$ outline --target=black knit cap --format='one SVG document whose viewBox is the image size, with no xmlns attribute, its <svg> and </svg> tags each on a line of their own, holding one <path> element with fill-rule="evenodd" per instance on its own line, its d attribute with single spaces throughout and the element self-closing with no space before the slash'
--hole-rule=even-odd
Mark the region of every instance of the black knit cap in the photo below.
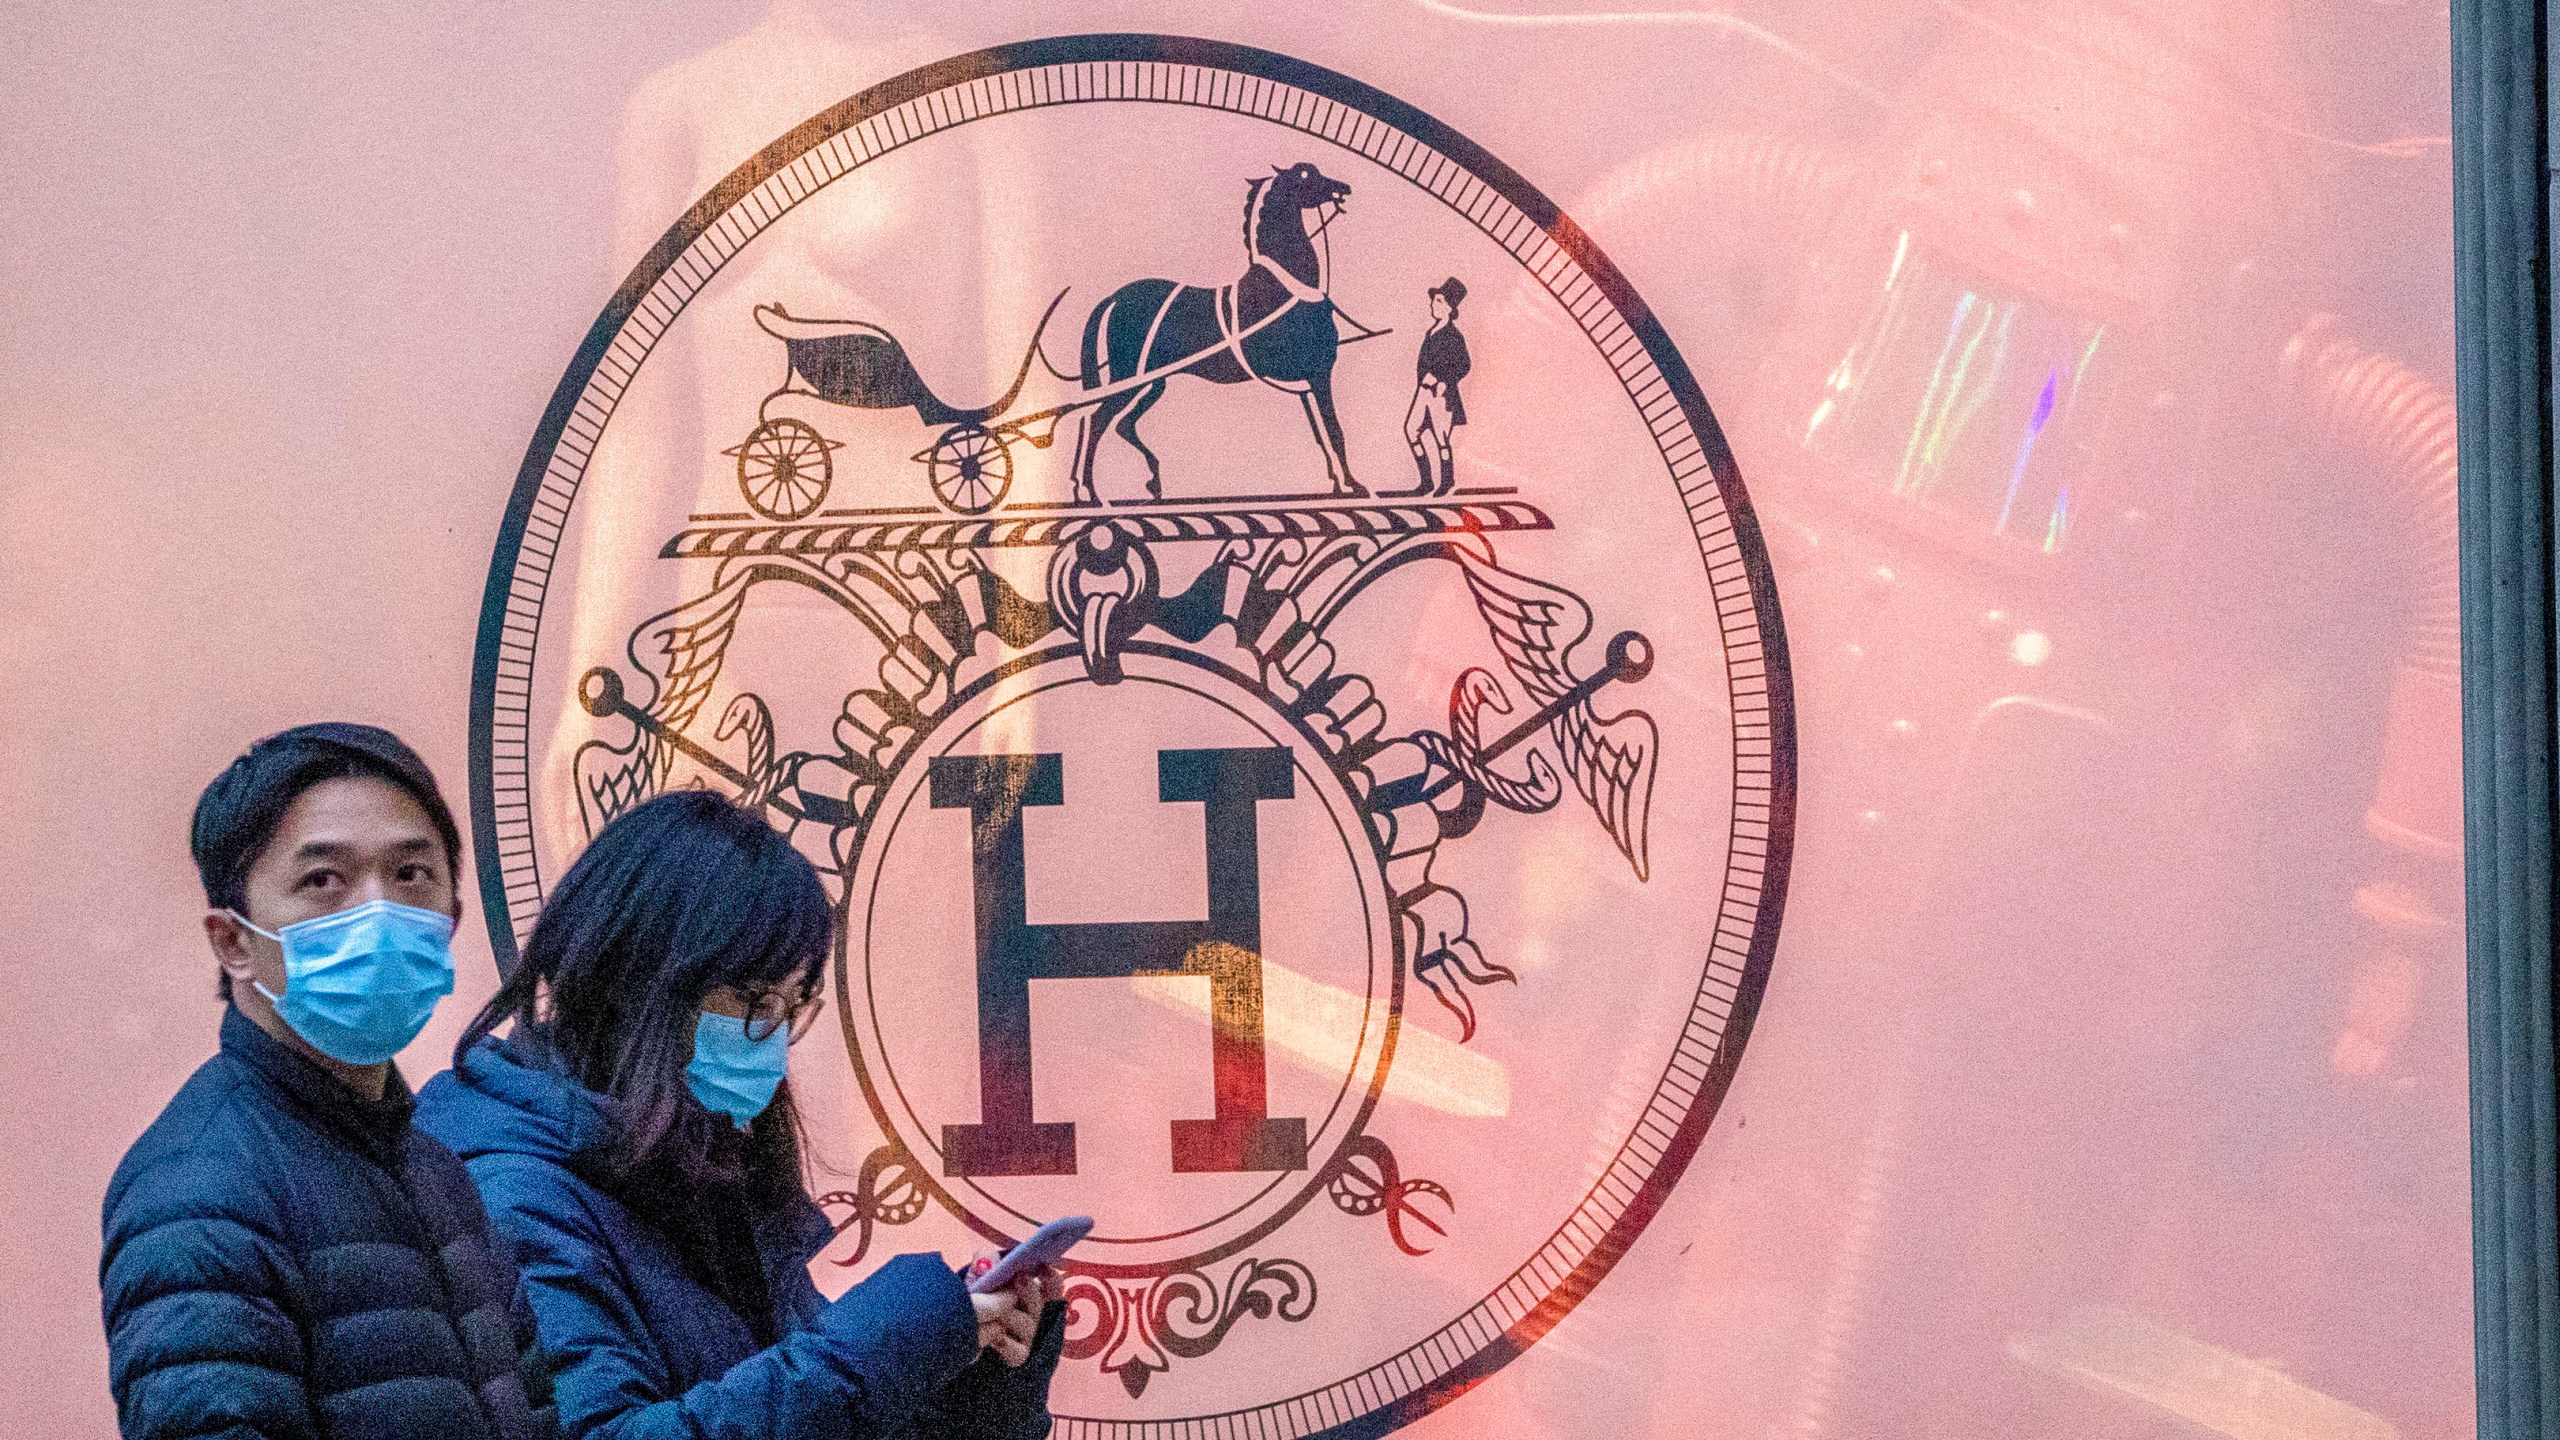
<svg viewBox="0 0 2560 1440">
<path fill-rule="evenodd" d="M 272 839 L 286 811 L 306 789 L 329 779 L 369 776 L 398 785 L 415 798 L 434 823 L 446 847 L 449 867 L 458 868 L 460 847 L 457 826 L 425 761 L 395 735 L 379 727 L 343 722 L 326 722 L 295 727 L 257 741 L 204 790 L 193 814 L 190 843 L 209 906 L 239 910 L 245 903 L 245 877 Z"/>
</svg>

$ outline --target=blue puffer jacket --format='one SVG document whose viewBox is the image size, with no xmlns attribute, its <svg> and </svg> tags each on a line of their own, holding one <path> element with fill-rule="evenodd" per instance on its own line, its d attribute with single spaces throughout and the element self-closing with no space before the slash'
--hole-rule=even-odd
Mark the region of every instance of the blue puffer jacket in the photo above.
<svg viewBox="0 0 2560 1440">
<path fill-rule="evenodd" d="M 806 1200 L 756 1226 L 755 1238 L 782 1339 L 759 1351 L 747 1322 L 691 1275 L 670 1243 L 607 1192 L 604 1165 L 614 1138 L 609 1102 L 554 1072 L 521 1063 L 504 1042 L 490 1039 L 464 1055 L 455 1071 L 435 1078 L 420 1092 L 419 1125 L 460 1154 L 522 1272 L 543 1348 L 551 1355 L 561 1430 L 572 1440 L 901 1440 L 911 1436 L 1038 1440 L 1050 1429 L 1045 1394 L 1062 1345 L 1062 1307 L 1050 1307 L 1028 1364 L 1013 1370 L 981 1352 L 966 1287 L 938 1256 L 902 1255 L 831 1305 L 818 1293 L 805 1268 L 833 1233 L 821 1213 Z"/>
<path fill-rule="evenodd" d="M 493 1250 L 486 1219 L 465 1170 L 445 1147 L 411 1129 L 411 1095 L 395 1071 L 383 1100 L 368 1102 L 232 1008 L 222 1021 L 221 1044 L 123 1158 L 106 1193 L 101 1276 L 113 1393 L 127 1440 L 212 1436 L 235 1440 L 532 1440 L 550 1434 L 550 1416 L 529 1402 L 526 1382 L 541 1388 L 512 1268 Z"/>
</svg>

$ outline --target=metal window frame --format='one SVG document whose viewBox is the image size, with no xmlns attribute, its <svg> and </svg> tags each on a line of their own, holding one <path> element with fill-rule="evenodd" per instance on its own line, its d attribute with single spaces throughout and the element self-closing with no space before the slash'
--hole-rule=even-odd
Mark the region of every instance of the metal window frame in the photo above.
<svg viewBox="0 0 2560 1440">
<path fill-rule="evenodd" d="M 2560 1435 L 2560 1204 L 2555 1191 L 2554 838 L 2553 345 L 2550 276 L 2553 211 L 2549 21 L 2540 0 L 2457 0 L 2452 7 L 2466 881 L 2478 1410 L 2482 1440 Z"/>
</svg>

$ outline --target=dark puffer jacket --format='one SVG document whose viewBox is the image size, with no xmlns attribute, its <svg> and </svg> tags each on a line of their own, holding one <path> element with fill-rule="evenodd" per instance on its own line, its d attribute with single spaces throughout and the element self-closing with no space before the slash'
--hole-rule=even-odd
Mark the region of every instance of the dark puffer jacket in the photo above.
<svg viewBox="0 0 2560 1440">
<path fill-rule="evenodd" d="M 119 1164 L 106 1196 L 101 1274 L 112 1389 L 127 1440 L 211 1436 L 234 1440 L 539 1440 L 552 1432 L 525 1311 L 517 1308 L 514 1270 L 492 1244 L 485 1216 L 464 1168 L 446 1148 L 411 1128 L 412 1098 L 395 1070 L 384 1099 L 370 1103 L 232 1008 L 222 1022 L 220 1052 L 201 1066 Z"/>
<path fill-rule="evenodd" d="M 974 1313 L 959 1277 L 936 1256 L 901 1255 L 831 1305 L 818 1293 L 806 1269 L 833 1231 L 807 1200 L 757 1225 L 754 1236 L 782 1339 L 759 1351 L 748 1323 L 695 1278 L 666 1239 L 609 1193 L 614 1128 L 607 1102 L 558 1073 L 520 1063 L 502 1040 L 478 1044 L 421 1091 L 418 1124 L 462 1156 L 522 1274 L 544 1348 L 553 1356 L 561 1429 L 572 1440 L 990 1440 L 1039 1440 L 1050 1428 L 1045 1396 L 1063 1344 L 1063 1306 L 1050 1306 L 1026 1365 L 1009 1369 L 978 1347 Z"/>
</svg>

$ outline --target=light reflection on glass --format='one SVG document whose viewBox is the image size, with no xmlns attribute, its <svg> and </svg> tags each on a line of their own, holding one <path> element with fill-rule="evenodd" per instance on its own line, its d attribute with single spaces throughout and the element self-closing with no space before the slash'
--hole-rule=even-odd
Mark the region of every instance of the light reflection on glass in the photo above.
<svg viewBox="0 0 2560 1440">
<path fill-rule="evenodd" d="M 1804 427 L 1803 444 L 1846 465 L 1864 483 L 2048 553 L 2059 551 L 2067 535 L 2072 487 L 2098 456 L 2111 381 L 2106 326 L 1979 280 L 1905 233 L 1898 234 L 1886 280 L 1852 344 L 1831 371 Z"/>
</svg>

